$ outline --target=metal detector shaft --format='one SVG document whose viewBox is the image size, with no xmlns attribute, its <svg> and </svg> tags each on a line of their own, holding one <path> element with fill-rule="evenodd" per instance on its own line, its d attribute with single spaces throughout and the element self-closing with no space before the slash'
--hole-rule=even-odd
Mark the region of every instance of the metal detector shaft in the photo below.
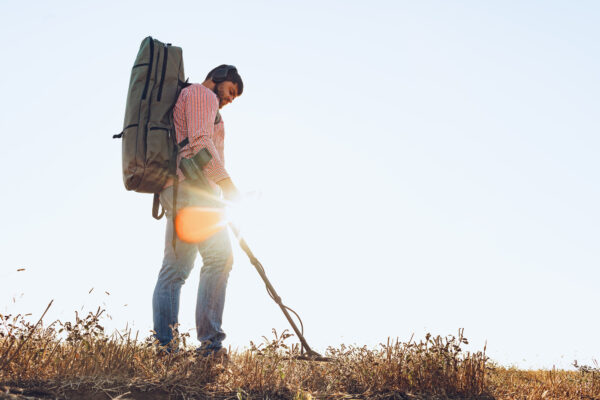
<svg viewBox="0 0 600 400">
<path fill-rule="evenodd" d="M 244 239 L 241 235 L 239 230 L 233 223 L 229 223 L 229 225 L 238 240 L 241 247 L 248 256 L 250 261 L 257 271 L 266 285 L 269 292 L 282 311 L 288 321 L 299 339 L 301 343 L 306 350 L 308 358 L 321 359 L 325 361 L 329 360 L 325 357 L 322 357 L 321 355 L 310 348 L 303 335 L 292 318 L 276 291 L 268 279 L 261 264 L 252 252 Z"/>
</svg>

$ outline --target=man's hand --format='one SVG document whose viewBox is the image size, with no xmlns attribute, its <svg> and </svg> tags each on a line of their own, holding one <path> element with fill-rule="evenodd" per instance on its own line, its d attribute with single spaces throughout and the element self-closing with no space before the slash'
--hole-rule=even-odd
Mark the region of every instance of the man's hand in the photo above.
<svg viewBox="0 0 600 400">
<path fill-rule="evenodd" d="M 225 199 L 232 202 L 236 202 L 240 200 L 241 196 L 238 190 L 230 178 L 226 178 L 216 183 L 219 185 L 223 192 Z"/>
</svg>

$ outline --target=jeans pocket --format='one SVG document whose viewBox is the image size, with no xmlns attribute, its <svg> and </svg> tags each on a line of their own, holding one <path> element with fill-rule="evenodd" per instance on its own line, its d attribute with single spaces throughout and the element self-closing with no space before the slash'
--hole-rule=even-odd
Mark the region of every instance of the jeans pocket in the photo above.
<svg viewBox="0 0 600 400">
<path fill-rule="evenodd" d="M 176 206 L 177 210 L 191 205 L 195 205 L 192 200 L 192 193 L 190 193 L 190 189 L 187 185 L 180 182 L 178 185 L 177 197 L 176 202 L 177 202 Z M 175 185 L 171 185 L 161 191 L 159 198 L 161 204 L 167 213 L 171 213 L 173 209 L 173 197 Z"/>
</svg>

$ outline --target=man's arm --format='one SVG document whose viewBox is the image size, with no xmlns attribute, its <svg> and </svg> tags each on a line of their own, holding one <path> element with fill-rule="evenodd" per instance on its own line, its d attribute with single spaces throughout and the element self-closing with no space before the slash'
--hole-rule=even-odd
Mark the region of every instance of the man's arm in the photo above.
<svg viewBox="0 0 600 400">
<path fill-rule="evenodd" d="M 241 196 L 238 190 L 230 178 L 226 178 L 217 182 L 222 190 L 226 200 L 234 202 L 240 200 Z"/>
<path fill-rule="evenodd" d="M 214 182 L 218 182 L 230 177 L 226 170 L 213 141 L 214 127 L 214 121 L 218 108 L 218 100 L 208 92 L 204 91 L 197 87 L 190 87 L 189 97 L 186 102 L 185 109 L 187 125 L 192 154 L 195 154 L 203 148 L 207 149 L 212 157 L 211 161 L 204 167 L 204 172 L 206 177 Z"/>
</svg>

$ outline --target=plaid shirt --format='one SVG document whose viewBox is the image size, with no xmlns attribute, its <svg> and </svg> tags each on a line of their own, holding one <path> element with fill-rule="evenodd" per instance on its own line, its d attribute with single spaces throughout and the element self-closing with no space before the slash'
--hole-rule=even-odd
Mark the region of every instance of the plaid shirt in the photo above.
<svg viewBox="0 0 600 400">
<path fill-rule="evenodd" d="M 215 93 L 201 84 L 193 84 L 182 90 L 174 107 L 174 122 L 176 133 L 177 143 L 181 143 L 186 137 L 190 142 L 179 150 L 177 165 L 183 157 L 190 158 L 204 148 L 208 150 L 212 156 L 212 160 L 206 165 L 203 171 L 208 180 L 216 187 L 216 182 L 230 177 L 225 169 L 224 146 L 224 124 L 222 120 L 215 124 L 215 120 L 219 109 L 219 100 Z M 179 168 L 177 172 L 180 181 L 186 179 Z M 170 179 L 166 186 L 172 184 Z"/>
</svg>

